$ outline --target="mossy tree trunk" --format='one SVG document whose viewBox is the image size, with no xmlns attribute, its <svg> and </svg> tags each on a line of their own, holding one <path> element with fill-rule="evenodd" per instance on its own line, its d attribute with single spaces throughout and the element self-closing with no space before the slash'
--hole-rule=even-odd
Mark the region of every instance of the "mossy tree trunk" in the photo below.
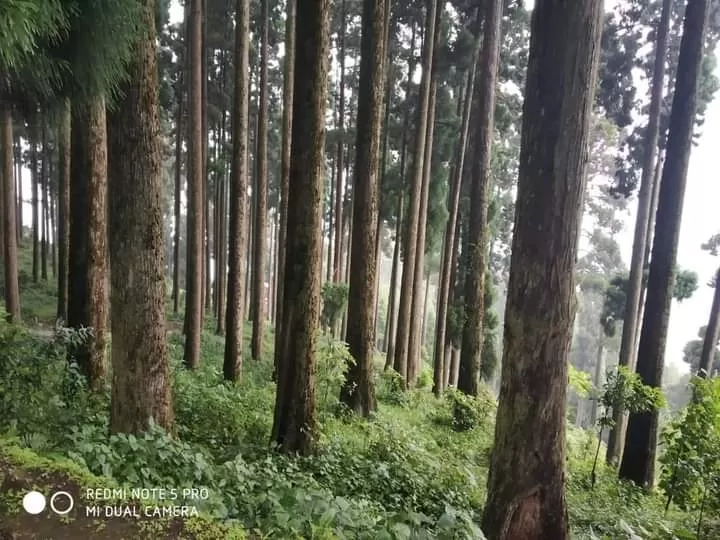
<svg viewBox="0 0 720 540">
<path fill-rule="evenodd" d="M 380 142 L 386 69 L 385 54 L 385 2 L 390 0 L 363 0 L 361 51 L 354 173 L 350 277 L 349 282 L 348 313 L 352 314 L 353 322 L 348 325 L 346 340 L 355 362 L 349 365 L 340 396 L 341 400 L 357 413 L 367 417 L 376 407 L 373 385 L 373 364 L 375 348 L 375 301 L 378 275 L 376 257 L 377 237 Z"/>
<path fill-rule="evenodd" d="M 709 9 L 709 0 L 689 0 L 686 9 L 679 56 L 672 109 L 670 115 L 667 146 L 659 195 L 653 247 L 648 277 L 647 296 L 638 351 L 637 372 L 644 384 L 661 389 L 668 326 L 676 269 L 677 252 L 686 182 L 692 143 L 698 88 Z M 655 479 L 655 463 L 659 425 L 659 410 L 630 414 L 619 476 L 641 486 L 652 487 Z"/>
<path fill-rule="evenodd" d="M 155 31 L 155 0 L 143 0 L 144 20 L 147 30 L 143 37 L 136 43 L 121 104 L 110 118 L 109 127 L 110 174 L 109 183 L 109 199 L 112 314 L 112 343 L 111 352 L 113 372 L 110 428 L 112 432 L 137 433 L 146 430 L 151 419 L 166 430 L 172 431 L 174 422 L 166 331 L 162 193 L 163 185 L 158 89 L 157 49 Z"/>
<path fill-rule="evenodd" d="M 524 104 L 515 223 L 505 317 L 502 378 L 488 486 L 488 496 L 482 523 L 485 534 L 492 540 L 562 540 L 570 537 L 565 494 L 565 436 L 568 368 L 567 364 L 576 304 L 574 274 L 586 173 L 588 135 L 599 59 L 603 9 L 602 0 L 537 0 L 532 14 L 530 46 Z"/>
<path fill-rule="evenodd" d="M 229 192 L 228 261 L 226 321 L 226 333 L 223 372 L 225 380 L 238 381 L 242 373 L 243 338 L 247 264 L 246 251 L 247 212 L 247 181 L 248 169 L 247 158 L 249 107 L 249 40 L 250 4 L 249 0 L 237 0 L 235 19 L 235 66 L 234 77 L 235 85 L 232 112 L 233 139 L 231 173 Z"/>
<path fill-rule="evenodd" d="M 322 240 L 320 233 L 322 220 L 322 206 L 324 182 L 325 111 L 329 57 L 329 26 L 330 0 L 297 0 L 297 21 L 295 73 L 303 73 L 295 81 L 293 103 L 293 123 L 288 215 L 282 332 L 282 354 L 279 364 L 274 420 L 272 438 L 282 451 L 309 454 L 316 449 L 318 432 L 315 397 L 315 353 L 320 311 L 320 292 Z"/>
</svg>

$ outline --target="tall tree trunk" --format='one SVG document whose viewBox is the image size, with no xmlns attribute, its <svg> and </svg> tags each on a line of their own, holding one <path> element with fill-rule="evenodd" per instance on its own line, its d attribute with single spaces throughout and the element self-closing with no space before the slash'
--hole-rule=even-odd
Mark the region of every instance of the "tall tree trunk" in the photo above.
<svg viewBox="0 0 720 540">
<path fill-rule="evenodd" d="M 186 335 L 184 351 L 184 364 L 190 369 L 197 369 L 200 361 L 200 341 L 202 322 L 202 286 L 203 242 L 203 154 L 202 105 L 202 64 L 203 60 L 202 37 L 202 0 L 190 0 L 190 12 L 188 24 L 189 76 L 188 113 L 189 120 L 187 193 L 188 199 L 186 247 L 187 251 L 186 290 Z"/>
<path fill-rule="evenodd" d="M 290 453 L 309 454 L 315 450 L 318 436 L 315 401 L 315 351 L 320 309 L 321 234 L 322 211 L 325 132 L 324 124 L 329 56 L 329 26 L 330 4 L 327 0 L 297 0 L 297 43 L 303 45 L 296 50 L 295 72 L 304 75 L 295 80 L 291 164 L 286 251 L 286 259 L 282 331 L 282 354 L 278 367 L 278 381 L 272 437 L 281 450 Z"/>
<path fill-rule="evenodd" d="M 59 264 L 58 273 L 58 293 L 57 318 L 64 322 L 68 321 L 68 305 L 69 249 L 70 214 L 71 153 L 71 112 L 69 100 L 65 100 L 62 107 L 58 133 L 59 147 L 58 203 L 58 220 L 57 235 Z"/>
<path fill-rule="evenodd" d="M 533 10 L 523 117 L 515 222 L 505 318 L 502 377 L 488 485 L 488 496 L 481 525 L 487 537 L 495 539 L 545 539 L 562 540 L 570 537 L 565 495 L 565 453 L 568 356 L 576 306 L 574 272 L 586 176 L 587 146 L 600 48 L 603 8 L 602 0 L 538 0 Z"/>
<path fill-rule="evenodd" d="M 720 268 L 715 275 L 714 295 L 708 324 L 705 335 L 700 360 L 698 374 L 701 377 L 711 377 L 713 374 L 713 362 L 718 342 L 720 338 Z"/>
<path fill-rule="evenodd" d="M 345 112 L 345 64 L 346 50 L 345 45 L 346 13 L 345 0 L 341 0 L 341 19 L 339 35 L 339 89 L 338 122 L 336 128 L 339 136 L 337 146 L 336 169 L 335 202 L 334 220 L 335 224 L 335 238 L 333 272 L 333 281 L 337 283 L 343 280 L 342 267 L 342 258 L 344 251 L 344 221 L 343 216 L 344 194 L 344 180 L 343 176 L 345 168 L 344 162 L 345 152 L 344 140 L 345 132 L 344 126 Z"/>
<path fill-rule="evenodd" d="M 480 45 L 480 31 L 482 11 L 477 8 L 477 19 L 475 33 L 475 42 L 473 58 L 466 79 L 462 109 L 462 123 L 460 135 L 456 150 L 455 162 L 451 170 L 450 178 L 451 190 L 449 202 L 449 215 L 444 234 L 442 262 L 438 286 L 438 302 L 436 312 L 436 330 L 434 348 L 434 376 L 433 391 L 436 395 L 440 395 L 444 389 L 446 367 L 445 362 L 447 316 L 449 303 L 451 270 L 454 263 L 453 247 L 455 243 L 460 197 L 470 120 L 471 107 L 474 90 L 474 84 Z"/>
<path fill-rule="evenodd" d="M 226 332 L 223 373 L 225 380 L 239 381 L 242 374 L 242 364 L 246 274 L 247 270 L 246 245 L 247 217 L 247 186 L 248 164 L 247 160 L 249 105 L 249 46 L 250 0 L 236 0 L 235 29 L 234 92 L 232 114 L 233 137 L 232 158 L 229 198 L 228 267 L 226 320 Z"/>
<path fill-rule="evenodd" d="M 427 331 L 428 312 L 430 284 L 431 278 L 429 271 L 425 279 L 425 288 L 423 304 L 422 321 L 421 343 L 423 346 L 426 344 L 428 336 Z"/>
<path fill-rule="evenodd" d="M 42 120 L 41 136 L 42 142 L 42 155 L 40 183 L 39 188 L 41 192 L 41 201 L 39 209 L 40 215 L 40 275 L 41 279 L 47 281 L 48 277 L 47 268 L 48 220 L 48 206 L 49 202 L 48 197 L 49 192 L 48 185 L 50 177 L 49 165 L 51 158 L 47 129 L 47 118 L 43 117 Z"/>
<path fill-rule="evenodd" d="M 217 280 L 216 287 L 218 292 L 217 297 L 216 315 L 217 321 L 216 333 L 219 335 L 225 335 L 225 314 L 227 283 L 227 240 L 228 188 L 226 175 L 223 165 L 223 172 L 221 176 L 221 184 L 219 192 L 219 207 L 218 216 L 219 220 L 217 244 L 219 248 Z M 226 161 L 223 156 L 223 163 Z"/>
<path fill-rule="evenodd" d="M 473 139 L 470 192 L 469 228 L 464 247 L 468 266 L 465 274 L 464 291 L 464 323 L 463 327 L 458 390 L 470 395 L 477 395 L 483 340 L 483 328 L 485 277 L 488 261 L 488 208 L 490 192 L 490 166 L 494 125 L 495 93 L 501 36 L 502 0 L 494 0 L 485 4 L 483 42 L 479 70 L 482 76 L 471 99 L 477 99 L 475 134 Z"/>
<path fill-rule="evenodd" d="M 14 138 L 14 145 L 15 175 L 17 190 L 16 226 L 17 238 L 17 246 L 21 248 L 23 237 L 23 211 L 24 207 L 22 173 L 22 161 L 21 138 L 19 135 Z"/>
<path fill-rule="evenodd" d="M 56 194 L 53 189 L 49 189 L 48 196 L 49 206 L 48 229 L 49 229 L 47 237 L 52 240 L 49 243 L 51 271 L 53 279 L 57 277 L 57 257 L 56 253 L 57 239 L 57 232 L 56 223 L 57 207 Z M 55 172 L 52 167 L 53 161 L 51 161 L 50 174 L 51 179 L 55 178 Z"/>
<path fill-rule="evenodd" d="M 599 337 L 597 345 L 595 371 L 593 381 L 595 388 L 603 388 L 605 381 L 605 364 L 604 360 L 605 350 L 605 338 L 602 332 Z M 590 426 L 594 428 L 597 424 L 597 421 L 600 403 L 596 399 L 591 401 L 591 409 Z"/>
<path fill-rule="evenodd" d="M 147 430 L 150 419 L 167 430 L 172 431 L 174 423 L 166 332 L 162 189 L 163 185 L 157 74 L 157 49 L 154 24 L 155 0 L 143 0 L 146 34 L 136 43 L 123 99 L 110 121 L 110 159 L 109 198 L 112 310 L 112 347 L 113 385 L 111 397 L 111 432 L 137 433 Z"/>
<path fill-rule="evenodd" d="M 201 148 L 202 156 L 200 162 L 202 181 L 202 189 L 201 198 L 203 207 L 201 237 L 202 245 L 201 286 L 202 290 L 200 318 L 202 328 L 206 310 L 210 312 L 211 304 L 211 290 L 212 286 L 210 268 L 211 250 L 210 197 L 208 166 L 208 138 L 209 134 L 207 109 L 208 105 L 208 61 L 207 28 L 207 0 L 201 0 L 201 35 L 200 39 L 201 69 L 201 121 L 202 143 Z"/>
<path fill-rule="evenodd" d="M 632 369 L 634 365 L 635 347 L 639 313 L 641 308 L 641 300 L 644 266 L 644 257 L 649 236 L 648 229 L 652 199 L 659 129 L 660 109 L 663 99 L 665 67 L 668 45 L 668 34 L 670 18 L 671 0 L 664 0 L 661 14 L 656 33 L 655 59 L 647 130 L 645 136 L 642 174 L 638 200 L 638 204 L 625 310 L 618 365 Z M 606 461 L 611 464 L 616 464 L 620 457 L 626 425 L 626 417 L 619 403 L 613 409 L 614 426 L 610 431 L 607 448 Z"/>
<path fill-rule="evenodd" d="M 278 363 L 281 357 L 281 350 L 279 338 L 283 335 L 281 325 L 283 318 L 284 279 L 286 264 L 286 250 L 288 203 L 291 151 L 295 55 L 296 17 L 296 0 L 287 0 L 287 7 L 285 33 L 285 48 L 283 92 L 282 138 L 280 182 L 280 217 L 278 237 L 278 251 L 275 338 L 274 350 L 275 376 L 277 375 Z M 331 261 L 328 257 L 328 269 Z"/>
<path fill-rule="evenodd" d="M 99 96 L 86 105 L 75 104 L 72 125 L 72 144 L 70 196 L 69 274 L 68 293 L 68 326 L 76 328 L 83 326 L 93 328 L 93 337 L 73 353 L 88 379 L 90 387 L 99 391 L 104 386 L 107 369 L 106 358 L 108 302 L 107 285 L 107 144 L 105 101 Z"/>
<path fill-rule="evenodd" d="M 33 243 L 32 262 L 32 277 L 34 284 L 39 281 L 40 254 L 39 239 L 39 176 L 40 172 L 38 169 L 38 124 L 40 117 L 35 111 L 31 116 L 29 120 L 31 155 L 31 178 L 32 200 L 32 239 Z"/>
<path fill-rule="evenodd" d="M 254 360 L 261 360 L 263 351 L 263 339 L 266 314 L 266 289 L 267 267 L 266 263 L 267 237 L 267 193 L 268 189 L 267 168 L 268 104 L 268 56 L 269 52 L 268 37 L 269 15 L 269 0 L 261 0 L 260 37 L 260 80 L 257 143 L 257 192 L 253 194 L 255 204 L 254 271 L 254 285 L 252 291 L 253 330 L 251 344 L 251 355 Z"/>
<path fill-rule="evenodd" d="M 398 198 L 396 213 L 397 218 L 396 223 L 394 239 L 393 257 L 390 281 L 390 288 L 388 302 L 386 331 L 384 341 L 386 349 L 386 362 L 384 368 L 386 370 L 393 366 L 395 342 L 396 325 L 397 317 L 396 302 L 400 260 L 400 247 L 402 240 L 403 208 L 404 208 L 404 190 L 401 189 Z"/>
<path fill-rule="evenodd" d="M 180 238 L 181 216 L 181 198 L 183 185 L 182 178 L 182 148 L 184 124 L 184 92 L 183 87 L 184 83 L 183 70 L 180 70 L 176 90 L 177 108 L 175 142 L 174 210 L 173 258 L 173 278 L 172 289 L 173 313 L 177 314 L 179 310 L 180 284 Z"/>
<path fill-rule="evenodd" d="M 435 108 L 437 85 L 434 76 L 435 69 L 433 69 L 429 104 L 427 111 L 427 130 L 425 140 L 423 176 L 420 198 L 421 198 L 416 249 L 416 254 L 410 322 L 410 333 L 408 343 L 408 356 L 407 383 L 409 387 L 414 387 L 422 365 L 422 338 L 423 304 L 424 298 L 423 289 L 425 270 L 425 245 L 427 222 L 428 201 L 432 171 L 432 163 L 435 116 Z M 435 44 L 439 37 L 440 18 L 442 12 L 439 8 L 436 13 L 435 30 Z M 432 55 L 436 56 L 437 46 Z"/>
<path fill-rule="evenodd" d="M 0 111 L 0 157 L 1 161 L 0 170 L 0 203 L 2 207 L 1 215 L 3 222 L 2 231 L 4 266 L 4 283 L 5 307 L 10 322 L 20 323 L 20 304 L 18 274 L 18 253 L 17 248 L 15 183 L 13 161 L 13 140 L 12 111 L 8 103 L 4 102 Z"/>
<path fill-rule="evenodd" d="M 412 322 L 411 318 L 419 220 L 423 179 L 423 168 L 428 119 L 427 111 L 430 104 L 432 63 L 434 47 L 434 29 L 438 7 L 438 0 L 428 0 L 425 37 L 423 51 L 424 61 L 420 88 L 418 126 L 416 134 L 411 191 L 409 204 L 407 232 L 404 242 L 404 261 L 402 275 L 394 366 L 403 379 L 403 386 L 407 387 L 408 379 L 409 350 L 411 327 Z"/>
<path fill-rule="evenodd" d="M 380 144 L 385 82 L 385 2 L 390 0 L 363 0 L 361 40 L 360 80 L 357 117 L 353 193 L 351 256 L 349 283 L 348 312 L 353 314 L 353 323 L 348 326 L 346 338 L 354 362 L 350 363 L 339 398 L 358 414 L 369 416 L 376 407 L 373 385 L 373 362 L 375 350 L 375 302 L 377 283 L 376 247 L 378 243 L 377 236 Z"/>
<path fill-rule="evenodd" d="M 460 253 L 461 239 L 464 230 L 462 216 L 458 214 L 454 236 L 451 259 L 450 278 L 451 288 L 448 298 L 448 307 L 455 310 L 462 287 L 462 283 L 458 279 L 460 260 Z M 445 356 L 449 352 L 451 356 L 450 361 L 445 360 L 445 387 L 452 386 L 456 388 L 459 374 L 459 350 L 460 343 L 456 343 L 458 337 L 446 331 L 445 344 L 446 349 Z M 446 317 L 446 329 L 450 326 L 452 312 L 448 310 Z M 463 185 L 464 180 L 461 180 L 461 190 Z"/>
<path fill-rule="evenodd" d="M 665 161 L 658 202 L 657 218 L 647 286 L 647 297 L 638 352 L 637 372 L 645 385 L 661 388 L 668 326 L 675 275 L 678 242 L 696 108 L 698 83 L 708 16 L 708 0 L 689 0 L 686 8 L 669 129 Z M 653 486 L 655 477 L 655 463 L 659 418 L 659 410 L 630 414 L 619 476 L 641 486 Z"/>
</svg>

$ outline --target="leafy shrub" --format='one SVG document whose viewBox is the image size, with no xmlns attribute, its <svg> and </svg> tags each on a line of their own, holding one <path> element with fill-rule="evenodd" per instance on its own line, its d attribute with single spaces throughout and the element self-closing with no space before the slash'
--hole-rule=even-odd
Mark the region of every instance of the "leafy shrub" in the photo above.
<svg viewBox="0 0 720 540">
<path fill-rule="evenodd" d="M 450 424 L 453 430 L 459 432 L 471 430 L 488 422 L 495 408 L 495 400 L 487 389 L 482 386 L 477 396 L 469 396 L 457 390 L 452 390 L 447 393 L 447 399 L 451 406 L 451 420 Z"/>
<path fill-rule="evenodd" d="M 328 330 L 333 328 L 339 321 L 341 316 L 347 305 L 349 290 L 348 284 L 342 283 L 326 282 L 321 289 L 322 301 L 321 324 L 324 329 Z"/>
</svg>

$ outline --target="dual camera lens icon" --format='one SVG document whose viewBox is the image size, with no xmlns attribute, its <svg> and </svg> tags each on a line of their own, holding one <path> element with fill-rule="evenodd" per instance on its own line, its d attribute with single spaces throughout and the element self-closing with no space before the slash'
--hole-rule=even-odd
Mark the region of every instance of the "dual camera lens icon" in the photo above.
<svg viewBox="0 0 720 540">
<path fill-rule="evenodd" d="M 69 513 L 74 506 L 74 499 L 71 494 L 65 491 L 57 491 L 50 496 L 49 503 L 50 509 L 56 514 L 61 516 Z M 23 497 L 22 504 L 23 508 L 28 514 L 35 515 L 39 514 L 45 510 L 47 504 L 45 495 L 37 491 L 30 491 Z"/>
</svg>

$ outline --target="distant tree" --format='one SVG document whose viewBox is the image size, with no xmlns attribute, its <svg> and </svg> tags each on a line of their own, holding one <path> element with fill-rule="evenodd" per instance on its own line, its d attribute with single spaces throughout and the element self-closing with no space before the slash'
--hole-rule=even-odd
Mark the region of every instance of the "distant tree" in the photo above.
<svg viewBox="0 0 720 540">
<path fill-rule="evenodd" d="M 637 370 L 644 384 L 657 388 L 661 387 L 668 324 L 675 276 L 675 267 L 684 193 L 691 150 L 701 68 L 705 42 L 709 4 L 708 0 L 690 0 L 687 4 L 678 63 L 673 104 L 669 124 L 667 148 L 660 189 L 653 247 L 648 278 L 647 297 L 638 353 Z M 642 486 L 653 486 L 655 477 L 655 459 L 658 433 L 659 411 L 630 414 L 620 473 L 621 477 Z"/>
</svg>

